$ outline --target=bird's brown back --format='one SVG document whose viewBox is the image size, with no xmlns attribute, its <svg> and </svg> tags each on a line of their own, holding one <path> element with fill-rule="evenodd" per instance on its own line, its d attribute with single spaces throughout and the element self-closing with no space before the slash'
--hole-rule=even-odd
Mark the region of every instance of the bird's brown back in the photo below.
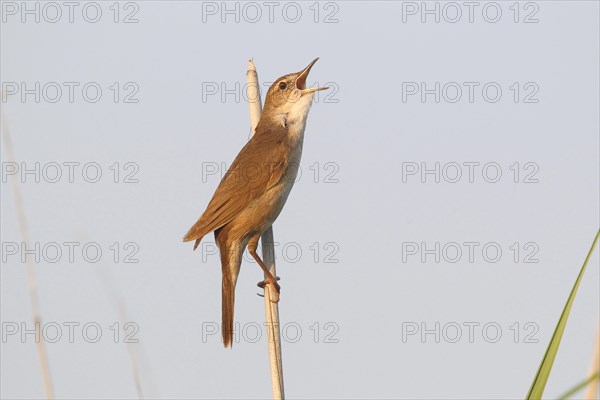
<svg viewBox="0 0 600 400">
<path fill-rule="evenodd" d="M 184 241 L 198 240 L 208 233 L 218 229 L 232 220 L 255 201 L 270 188 L 284 179 L 288 167 L 289 139 L 285 128 L 281 126 L 270 126 L 267 130 L 259 124 L 256 133 L 242 149 L 221 181 L 205 211 L 195 224 L 191 227 L 184 237 Z"/>
</svg>

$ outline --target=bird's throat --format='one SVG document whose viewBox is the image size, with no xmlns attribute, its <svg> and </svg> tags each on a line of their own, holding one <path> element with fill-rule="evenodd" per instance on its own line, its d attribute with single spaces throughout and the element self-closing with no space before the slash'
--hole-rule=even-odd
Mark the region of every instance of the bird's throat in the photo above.
<svg viewBox="0 0 600 400">
<path fill-rule="evenodd" d="M 286 122 L 288 134 L 293 141 L 300 141 L 300 145 L 302 143 L 306 122 L 313 100 L 313 93 L 310 93 L 301 97 L 298 101 L 293 104 L 286 116 Z"/>
</svg>

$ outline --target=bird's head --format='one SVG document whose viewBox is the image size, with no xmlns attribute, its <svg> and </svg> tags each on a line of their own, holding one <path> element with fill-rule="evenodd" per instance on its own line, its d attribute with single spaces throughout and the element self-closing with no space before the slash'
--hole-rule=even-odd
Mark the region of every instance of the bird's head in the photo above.
<svg viewBox="0 0 600 400">
<path fill-rule="evenodd" d="M 266 96 L 262 119 L 266 120 L 270 123 L 275 123 L 286 127 L 300 123 L 304 123 L 313 100 L 314 92 L 329 89 L 326 87 L 306 88 L 306 82 L 309 72 L 318 59 L 317 57 L 305 68 L 298 72 L 285 75 L 277 79 L 270 87 Z"/>
</svg>

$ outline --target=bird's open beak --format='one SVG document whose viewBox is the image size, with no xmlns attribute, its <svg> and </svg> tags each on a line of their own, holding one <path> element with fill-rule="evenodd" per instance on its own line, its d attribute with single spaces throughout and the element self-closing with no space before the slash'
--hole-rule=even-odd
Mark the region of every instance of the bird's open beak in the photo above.
<svg viewBox="0 0 600 400">
<path fill-rule="evenodd" d="M 298 78 L 296 80 L 296 88 L 300 90 L 302 94 L 306 94 L 322 90 L 328 89 L 328 87 L 306 88 L 306 80 L 309 73 L 314 64 L 318 61 L 319 58 L 316 58 L 303 70 L 299 74 Z"/>
</svg>

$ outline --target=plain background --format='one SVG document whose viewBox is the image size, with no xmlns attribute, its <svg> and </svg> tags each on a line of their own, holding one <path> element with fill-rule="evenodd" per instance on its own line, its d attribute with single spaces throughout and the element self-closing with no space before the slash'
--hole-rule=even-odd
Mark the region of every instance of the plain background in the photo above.
<svg viewBox="0 0 600 400">
<path fill-rule="evenodd" d="M 301 176 L 274 228 L 282 290 L 281 319 L 289 328 L 283 347 L 286 394 L 290 398 L 524 398 L 597 228 L 599 217 L 599 4 L 594 1 L 518 3 L 519 22 L 514 23 L 514 2 L 497 2 L 503 14 L 497 23 L 487 22 L 481 14 L 486 2 L 479 3 L 471 23 L 461 1 L 462 18 L 454 23 L 421 14 L 403 16 L 403 2 L 297 2 L 303 14 L 295 24 L 295 5 L 278 4 L 270 23 L 267 5 L 258 1 L 262 16 L 256 23 L 254 11 L 239 2 L 237 14 L 221 14 L 223 3 L 145 1 L 119 5 L 119 20 L 137 8 L 137 23 L 113 23 L 113 2 L 98 2 L 103 12 L 99 23 L 85 22 L 78 7 L 70 24 L 65 6 L 57 23 L 4 14 L 1 32 L 1 82 L 33 83 L 97 82 L 104 91 L 100 102 L 88 103 L 76 88 L 73 104 L 65 96 L 55 103 L 11 96 L 2 103 L 3 123 L 10 130 L 18 163 L 98 163 L 104 173 L 99 183 L 87 183 L 79 173 L 71 184 L 65 176 L 56 184 L 26 176 L 21 187 L 32 242 L 97 244 L 104 250 L 100 262 L 87 263 L 77 251 L 73 264 L 64 255 L 55 264 L 43 259 L 35 265 L 43 321 L 63 326 L 63 338 L 47 346 L 57 398 L 134 398 L 136 394 L 118 303 L 126 308 L 125 320 L 138 325 L 136 352 L 145 396 L 163 398 L 268 398 L 271 394 L 265 334 L 253 344 L 256 328 L 264 322 L 263 301 L 255 284 L 263 278 L 256 263 L 244 262 L 236 293 L 236 319 L 246 331 L 233 350 L 224 350 L 217 335 L 201 335 L 220 321 L 220 267 L 218 255 L 195 252 L 180 239 L 204 209 L 220 179 L 217 175 L 203 176 L 212 166 L 231 162 L 249 136 L 248 107 L 241 94 L 207 95 L 207 86 L 230 89 L 245 85 L 246 61 L 253 56 L 261 82 L 269 82 L 320 57 L 309 78 L 309 85 L 331 82 L 337 90 L 315 100 L 307 124 Z M 596 250 L 580 289 L 546 392 L 553 398 L 587 375 L 599 319 L 598 254 Z M 13 335 L 1 343 L 1 394 L 3 398 L 38 398 L 44 396 L 33 338 Z M 18 256 L 6 256 L 1 269 L 1 322 L 33 325 L 24 264 Z M 479 168 L 471 184 L 465 175 L 457 182 L 418 175 L 401 178 L 404 163 L 447 166 L 467 162 L 498 163 L 503 174 L 497 183 L 486 182 Z M 458 102 L 412 96 L 403 101 L 403 81 L 421 84 L 479 82 L 472 103 L 465 92 Z M 473 263 L 464 255 L 456 262 L 403 254 L 403 242 L 427 245 L 479 242 Z M 2 243 L 20 242 L 12 186 L 3 180 L 1 197 Z M 112 83 L 136 83 L 138 103 L 113 102 Z M 113 163 L 138 165 L 137 183 L 113 183 Z M 537 164 L 536 183 L 515 182 L 511 165 Z M 482 98 L 481 87 L 491 81 L 502 87 L 502 97 L 495 104 Z M 103 335 L 96 344 L 85 341 L 80 328 L 90 322 L 100 325 Z M 503 252 L 499 262 L 487 262 L 480 252 L 485 243 L 496 243 Z M 434 329 L 439 322 L 439 344 L 433 334 L 402 337 L 409 325 Z M 501 337 L 492 344 L 480 329 L 489 323 L 502 329 Z M 136 243 L 138 263 L 124 263 L 124 244 Z M 523 102 L 526 83 L 537 84 L 536 104 Z M 530 242 L 537 246 L 536 263 L 523 263 Z M 80 323 L 71 344 L 65 322 Z M 121 323 L 120 343 L 113 343 L 113 323 Z M 465 323 L 479 323 L 471 344 Z M 122 250 L 116 263 L 109 247 L 116 241 Z M 463 326 L 462 337 L 452 344 L 453 326 Z M 517 81 L 522 92 L 515 103 L 510 87 Z M 510 246 L 517 242 L 521 249 L 516 263 Z M 535 11 L 536 23 L 524 23 L 523 18 Z M 452 12 L 444 3 L 437 3 L 440 11 Z M 215 6 L 217 15 L 202 13 Z M 3 142 L 2 162 L 7 163 Z"/>
</svg>

